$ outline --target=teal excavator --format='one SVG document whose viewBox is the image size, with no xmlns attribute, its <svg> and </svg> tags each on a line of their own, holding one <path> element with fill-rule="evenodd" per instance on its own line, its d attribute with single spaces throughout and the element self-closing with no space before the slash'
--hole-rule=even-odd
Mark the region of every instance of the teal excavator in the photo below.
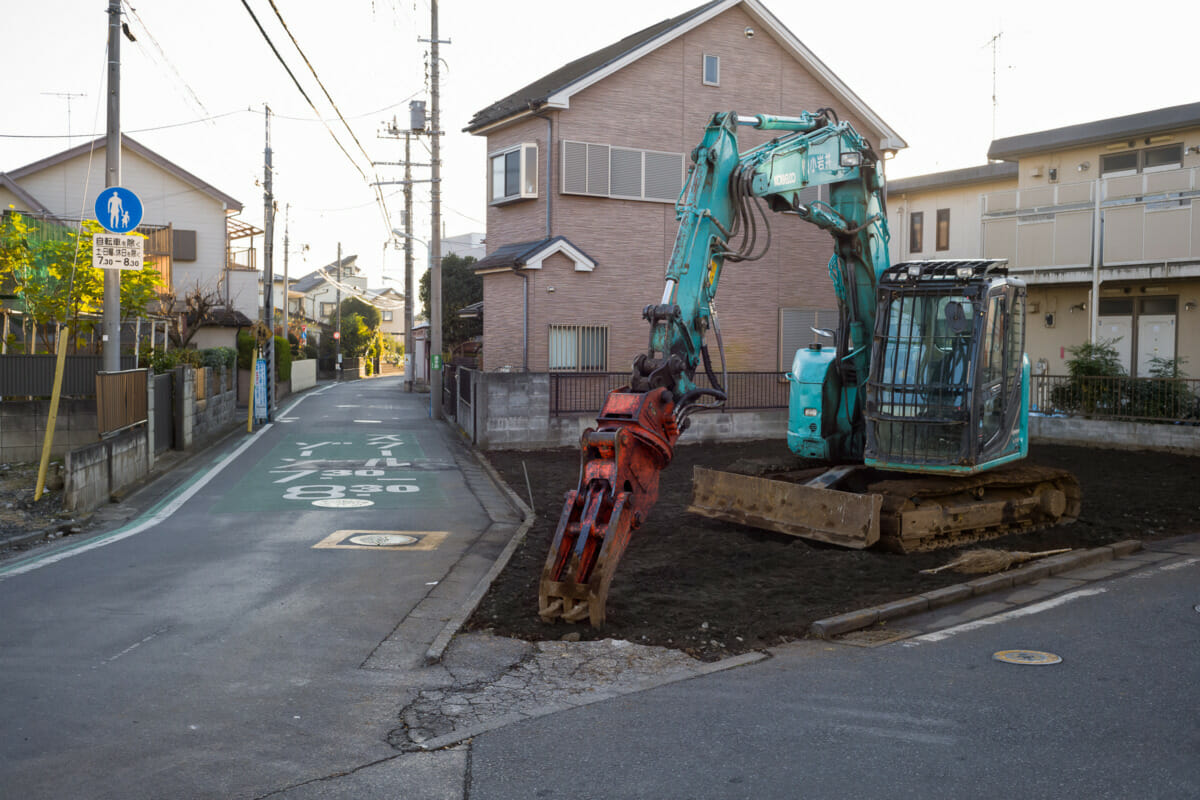
<svg viewBox="0 0 1200 800">
<path fill-rule="evenodd" d="M 1070 473 L 1021 463 L 1028 451 L 1029 363 L 1024 351 L 1025 285 L 996 260 L 914 261 L 890 265 L 882 162 L 866 140 L 828 108 L 794 117 L 716 113 L 692 156 L 691 172 L 676 207 L 679 227 L 661 300 L 642 312 L 650 327 L 649 347 L 634 360 L 629 384 L 608 394 L 595 427 L 582 434 L 580 483 L 567 496 L 539 584 L 539 614 L 543 619 L 603 625 L 608 587 L 632 532 L 646 520 L 657 498 L 659 476 L 694 413 L 722 408 L 726 399 L 723 349 L 714 301 L 725 265 L 759 260 L 770 244 L 769 209 L 815 225 L 831 234 L 835 250 L 827 267 L 838 303 L 839 326 L 813 332 L 827 341 L 797 351 L 789 374 L 788 444 L 793 462 L 727 472 L 695 468 L 691 512 L 849 547 L 883 546 L 903 552 L 945 547 L 1070 521 L 1080 513 L 1080 486 Z M 780 133 L 775 139 L 741 153 L 736 135 L 740 126 Z M 811 200 L 806 188 L 826 186 L 828 201 Z M 707 345 L 711 333 L 721 365 L 716 370 Z"/>
</svg>

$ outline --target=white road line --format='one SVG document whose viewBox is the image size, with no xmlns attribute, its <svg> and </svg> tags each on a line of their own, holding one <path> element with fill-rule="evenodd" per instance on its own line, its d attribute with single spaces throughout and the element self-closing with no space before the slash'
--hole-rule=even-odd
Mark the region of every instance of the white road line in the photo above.
<svg viewBox="0 0 1200 800">
<path fill-rule="evenodd" d="M 6 569 L 0 566 L 0 581 L 41 568 L 89 551 L 117 542 L 153 528 L 170 517 L 224 469 L 257 441 L 272 427 L 273 423 L 268 423 L 252 435 L 231 453 L 214 465 L 202 476 L 181 493 L 151 516 L 130 527 L 120 528 L 75 548 L 48 554 L 42 558 Z M 324 390 L 318 390 L 296 400 L 282 414 L 287 415 L 302 401 Z"/>
<path fill-rule="evenodd" d="M 955 635 L 975 630 L 992 625 L 1043 612 L 1084 597 L 1106 593 L 1107 589 L 1103 587 L 1083 589 L 1065 594 L 1034 604 L 962 624 L 913 638 L 903 643 L 906 646 L 915 646 L 921 643 L 941 641 Z"/>
<path fill-rule="evenodd" d="M 364 419 L 356 419 L 353 421 L 357 423 L 372 424 L 381 424 L 382 420 Z"/>
</svg>

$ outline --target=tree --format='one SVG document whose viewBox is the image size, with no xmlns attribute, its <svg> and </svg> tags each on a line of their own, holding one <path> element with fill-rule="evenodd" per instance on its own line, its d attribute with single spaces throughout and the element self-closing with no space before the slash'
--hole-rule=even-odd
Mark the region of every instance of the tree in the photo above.
<svg viewBox="0 0 1200 800">
<path fill-rule="evenodd" d="M 51 350 L 50 331 L 55 324 L 69 324 L 79 333 L 81 315 L 97 315 L 103 310 L 103 271 L 93 266 L 92 244 L 94 235 L 104 231 L 95 221 L 83 221 L 78 232 L 64 225 L 46 221 L 32 224 L 19 213 L 5 214 L 0 225 L 0 286 L 20 299 L 20 307 L 38 326 L 44 348 Z M 143 313 L 162 283 L 158 272 L 148 263 L 140 270 L 123 272 L 121 279 L 121 319 L 125 320 Z M 89 329 L 95 322 L 87 321 L 82 324 Z"/>
<path fill-rule="evenodd" d="M 474 273 L 473 265 L 477 259 L 471 256 L 461 257 L 455 254 L 449 254 L 442 258 L 442 336 L 443 348 L 448 350 L 483 333 L 480 319 L 460 319 L 458 313 L 461 309 L 483 299 L 482 277 Z M 430 307 L 430 274 L 427 270 L 420 278 L 420 299 L 428 315 Z"/>
<path fill-rule="evenodd" d="M 382 320 L 382 316 L 380 310 L 359 298 L 351 296 L 341 302 L 341 314 L 344 321 L 349 315 L 358 315 L 370 330 L 374 331 L 378 329 Z"/>
<path fill-rule="evenodd" d="M 217 289 L 206 287 L 198 281 L 188 290 L 182 299 L 171 293 L 165 293 L 159 296 L 158 314 L 171 318 L 171 324 L 168 333 L 172 343 L 177 348 L 184 348 L 197 333 L 203 321 L 211 311 L 224 305 L 224 301 Z"/>
</svg>

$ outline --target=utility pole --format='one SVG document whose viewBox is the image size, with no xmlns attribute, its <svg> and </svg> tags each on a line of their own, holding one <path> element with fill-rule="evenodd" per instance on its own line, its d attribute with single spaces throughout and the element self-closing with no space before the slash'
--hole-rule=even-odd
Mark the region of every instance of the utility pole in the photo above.
<svg viewBox="0 0 1200 800">
<path fill-rule="evenodd" d="M 272 189 L 272 151 L 270 143 L 270 105 L 264 105 L 265 123 L 264 202 L 264 319 L 269 335 L 267 346 L 267 390 L 266 419 L 271 422 L 275 408 L 276 387 L 273 300 L 273 246 L 274 200 Z"/>
<path fill-rule="evenodd" d="M 283 315 L 283 327 L 285 340 L 289 337 L 289 307 L 290 303 L 289 292 L 288 264 L 289 250 L 289 221 L 290 203 L 285 204 L 285 226 L 284 249 L 284 283 L 283 290 L 284 294 Z"/>
<path fill-rule="evenodd" d="M 413 281 L 412 190 L 411 149 L 411 132 L 405 131 L 405 181 L 404 185 L 405 215 L 404 221 L 406 234 L 404 245 L 405 251 L 404 284 L 405 289 L 404 332 L 405 369 L 404 388 L 406 393 L 413 392 L 413 338 L 412 334 L 414 293 Z"/>
<path fill-rule="evenodd" d="M 431 128 L 429 132 L 432 141 L 431 224 L 430 252 L 431 288 L 430 294 L 431 362 L 430 377 L 431 399 L 431 417 L 436 420 L 443 419 L 442 398 L 442 291 L 441 278 L 440 163 L 440 104 L 439 75 L 440 63 L 438 29 L 438 0 L 431 0 Z"/>
<path fill-rule="evenodd" d="M 121 170 L 120 98 L 120 42 L 121 38 L 120 15 L 120 0 L 110 0 L 108 6 L 109 39 L 108 44 L 108 87 L 106 148 L 106 168 L 105 187 L 120 186 Z M 102 320 L 102 362 L 104 371 L 115 372 L 120 370 L 121 327 L 120 322 L 120 269 L 105 269 Z"/>
<path fill-rule="evenodd" d="M 336 359 L 336 364 L 335 368 L 338 381 L 342 376 L 341 333 L 342 328 L 341 321 L 341 293 L 340 289 L 342 278 L 342 251 L 341 244 L 339 241 L 337 252 L 337 268 L 336 272 L 337 276 L 335 287 L 336 291 L 336 332 L 335 337 Z"/>
</svg>

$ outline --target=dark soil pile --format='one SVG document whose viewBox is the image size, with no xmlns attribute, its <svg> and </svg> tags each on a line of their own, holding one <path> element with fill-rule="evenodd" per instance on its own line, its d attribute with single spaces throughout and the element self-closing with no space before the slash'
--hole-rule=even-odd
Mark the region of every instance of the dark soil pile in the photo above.
<svg viewBox="0 0 1200 800">
<path fill-rule="evenodd" d="M 952 572 L 924 576 L 918 571 L 948 562 L 956 551 L 901 555 L 874 550 L 852 551 L 688 514 L 693 465 L 724 469 L 741 459 L 778 455 L 783 445 L 775 440 L 681 447 L 661 479 L 660 498 L 647 521 L 633 536 L 610 589 L 606 628 L 541 622 L 537 614 L 537 585 L 566 491 L 576 486 L 580 457 L 576 449 L 489 453 L 487 457 L 514 490 L 528 502 L 526 469 L 537 517 L 532 529 L 466 626 L 470 629 L 489 629 L 500 635 L 532 640 L 557 639 L 574 630 L 586 639 L 611 637 L 681 649 L 700 658 L 713 659 L 802 637 L 813 620 L 894 600 L 968 579 Z M 1063 547 L 1088 548 L 1126 539 L 1154 540 L 1200 531 L 1200 458 L 1157 453 L 1048 446 L 1032 448 L 1031 462 L 1068 469 L 1077 476 L 1083 491 L 1083 510 L 1078 522 L 1026 535 L 994 540 L 981 546 L 1020 550 L 1040 550 Z"/>
</svg>

